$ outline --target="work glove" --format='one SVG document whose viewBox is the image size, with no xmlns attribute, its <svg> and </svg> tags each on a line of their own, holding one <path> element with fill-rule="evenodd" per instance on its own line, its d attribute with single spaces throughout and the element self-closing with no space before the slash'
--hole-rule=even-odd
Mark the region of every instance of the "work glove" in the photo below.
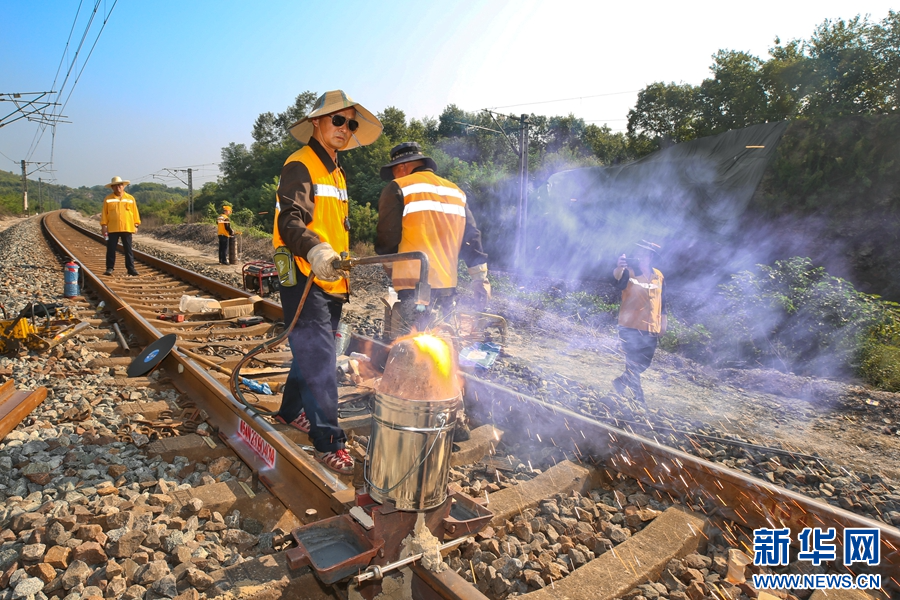
<svg viewBox="0 0 900 600">
<path fill-rule="evenodd" d="M 340 260 L 340 257 L 328 243 L 320 243 L 312 248 L 307 254 L 307 258 L 315 277 L 323 281 L 336 281 L 341 278 L 340 274 L 335 270 L 332 264 L 334 260 Z"/>
<path fill-rule="evenodd" d="M 486 263 L 468 269 L 468 272 L 472 279 L 470 288 L 474 296 L 476 306 L 479 310 L 483 310 L 491 298 L 491 285 L 488 279 L 488 268 Z"/>
</svg>

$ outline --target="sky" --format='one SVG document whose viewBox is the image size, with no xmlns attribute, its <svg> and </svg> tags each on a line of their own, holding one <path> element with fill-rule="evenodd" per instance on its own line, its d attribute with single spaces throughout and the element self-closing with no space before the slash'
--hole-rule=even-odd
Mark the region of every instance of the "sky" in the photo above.
<svg viewBox="0 0 900 600">
<path fill-rule="evenodd" d="M 449 103 L 469 111 L 498 107 L 503 112 L 575 116 L 622 131 L 641 88 L 656 81 L 698 84 L 708 75 L 713 53 L 720 49 L 744 50 L 765 59 L 774 39 L 807 38 L 822 21 L 869 14 L 876 22 L 886 17 L 892 2 L 882 0 L 758 1 L 753 3 L 645 1 L 641 3 L 562 0 L 478 0 L 431 2 L 408 0 L 321 2 L 301 0 L 238 1 L 234 0 L 0 0 L 0 94 L 57 91 L 67 123 L 45 128 L 23 119 L 0 128 L 0 169 L 20 174 L 20 160 L 27 159 L 29 176 L 74 187 L 107 184 L 114 175 L 136 182 L 152 181 L 184 187 L 182 169 L 193 168 L 195 189 L 217 178 L 221 149 L 231 143 L 252 143 L 251 128 L 259 113 L 284 111 L 300 92 L 341 89 L 374 113 L 396 105 L 410 118 L 437 117 Z M 0 102 L 0 119 L 14 110 L 10 102 Z"/>
</svg>

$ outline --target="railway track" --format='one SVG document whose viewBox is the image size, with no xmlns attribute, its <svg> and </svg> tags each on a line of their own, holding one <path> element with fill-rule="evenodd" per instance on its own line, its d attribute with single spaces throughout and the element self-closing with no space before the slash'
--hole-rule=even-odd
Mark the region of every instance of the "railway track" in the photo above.
<svg viewBox="0 0 900 600">
<path fill-rule="evenodd" d="M 466 374 L 465 398 L 467 411 L 476 424 L 489 425 L 503 432 L 503 446 L 517 449 L 517 458 L 537 464 L 541 456 L 558 462 L 536 477 L 525 477 L 522 483 L 486 494 L 487 506 L 495 510 L 492 525 L 510 536 L 524 517 L 541 515 L 547 498 L 555 493 L 585 493 L 600 480 L 609 487 L 626 477 L 662 505 L 678 502 L 690 508 L 704 523 L 714 523 L 727 532 L 726 541 L 741 543 L 740 528 L 748 529 L 789 527 L 793 540 L 804 527 L 878 529 L 882 545 L 880 571 L 886 588 L 897 584 L 900 567 L 900 530 L 661 444 Z M 246 293 L 136 251 L 140 277 L 103 276 L 103 240 L 95 234 L 66 223 L 59 212 L 45 217 L 43 227 L 61 253 L 77 259 L 84 268 L 85 286 L 123 326 L 137 345 L 146 345 L 171 332 L 179 338 L 176 347 L 161 364 L 167 378 L 208 417 L 208 426 L 238 455 L 255 475 L 255 479 L 297 517 L 315 513 L 319 518 L 346 514 L 357 503 L 353 478 L 339 478 L 319 465 L 300 447 L 309 442 L 301 434 L 275 424 L 243 406 L 228 392 L 225 371 L 237 364 L 237 353 L 247 351 L 278 330 L 282 318 L 280 306 L 266 300 L 255 303 L 255 312 L 266 321 L 250 328 L 235 328 L 233 320 L 169 322 L 156 319 L 161 312 L 177 309 L 182 296 L 202 295 L 222 300 L 249 297 Z M 531 592 L 536 597 L 561 593 L 574 597 L 615 597 L 648 580 L 657 580 L 671 556 L 659 548 L 655 558 L 663 564 L 638 568 L 638 557 L 600 555 L 583 568 L 585 572 L 601 569 L 602 558 L 619 563 L 635 577 L 615 577 L 606 590 L 593 586 L 588 596 L 575 571 L 568 578 L 552 581 L 553 587 Z M 422 597 L 477 597 L 476 569 L 470 562 L 465 579 L 452 570 L 436 575 L 415 566 Z M 283 347 L 260 357 L 256 367 L 275 388 L 287 374 L 277 372 L 289 356 Z M 367 355 L 376 367 L 384 367 L 389 349 L 375 340 L 354 335 L 349 350 Z M 356 417 L 344 425 L 351 432 L 364 436 L 370 431 L 366 418 Z M 261 409 L 278 408 L 278 396 L 257 403 Z M 451 555 L 450 564 L 474 553 L 464 548 Z M 687 516 L 674 519 L 672 528 L 696 523 Z M 690 543 L 678 545 L 672 556 L 692 551 Z M 640 529 L 631 546 L 639 546 L 644 531 Z M 119 357 L 108 364 L 124 364 L 131 357 Z M 693 548 L 705 543 L 696 539 Z"/>
</svg>

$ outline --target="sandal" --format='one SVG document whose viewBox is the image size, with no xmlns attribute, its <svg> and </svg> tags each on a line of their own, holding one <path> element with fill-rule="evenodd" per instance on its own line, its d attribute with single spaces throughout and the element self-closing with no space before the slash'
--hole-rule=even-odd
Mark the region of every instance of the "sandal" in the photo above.
<svg viewBox="0 0 900 600">
<path fill-rule="evenodd" d="M 289 423 L 280 415 L 278 415 L 274 418 L 279 422 L 288 425 L 304 433 L 310 433 L 310 422 L 306 416 L 305 411 L 301 411 L 298 417 Z"/>
<path fill-rule="evenodd" d="M 355 461 L 344 448 L 331 452 L 315 452 L 316 459 L 321 463 L 331 470 L 341 474 L 352 474 L 354 470 Z"/>
</svg>

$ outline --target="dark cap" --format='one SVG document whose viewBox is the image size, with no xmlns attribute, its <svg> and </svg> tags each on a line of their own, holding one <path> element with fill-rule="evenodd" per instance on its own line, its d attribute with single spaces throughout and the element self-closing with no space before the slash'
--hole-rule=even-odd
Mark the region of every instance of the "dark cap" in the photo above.
<svg viewBox="0 0 900 600">
<path fill-rule="evenodd" d="M 390 154 L 391 162 L 381 168 L 380 173 L 382 181 L 391 181 L 394 179 L 392 171 L 392 167 L 403 163 L 420 160 L 424 161 L 426 167 L 434 171 L 437 167 L 435 161 L 422 153 L 421 146 L 416 142 L 404 142 L 391 149 Z"/>
</svg>

